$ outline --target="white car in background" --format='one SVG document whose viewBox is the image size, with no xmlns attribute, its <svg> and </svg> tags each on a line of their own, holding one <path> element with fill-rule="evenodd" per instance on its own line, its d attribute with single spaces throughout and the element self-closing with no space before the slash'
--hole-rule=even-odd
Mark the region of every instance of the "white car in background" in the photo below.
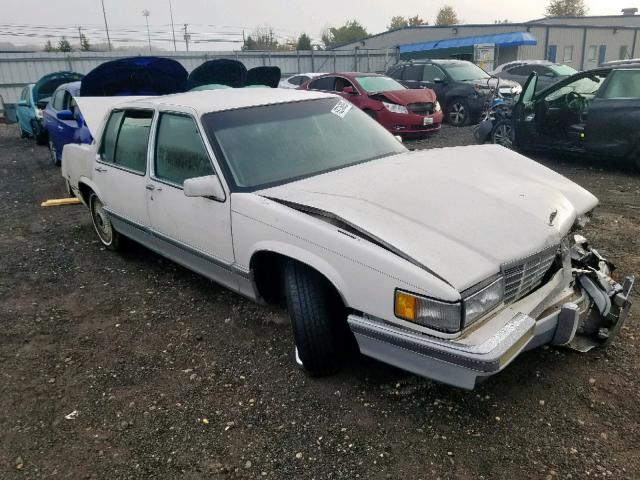
<svg viewBox="0 0 640 480">
<path fill-rule="evenodd" d="M 303 73 L 297 74 L 281 80 L 278 86 L 279 88 L 296 89 L 301 85 L 311 79 L 325 74 L 327 73 Z"/>
<path fill-rule="evenodd" d="M 61 170 L 72 191 L 88 208 L 97 234 L 104 247 L 117 249 L 123 235 L 253 300 L 278 303 L 285 299 L 292 322 L 297 361 L 313 376 L 337 372 L 351 347 L 384 362 L 457 387 L 473 388 L 478 381 L 502 370 L 523 351 L 545 344 L 566 345 L 582 351 L 609 343 L 620 329 L 628 311 L 632 277 L 620 285 L 608 277 L 611 265 L 574 232 L 581 228 L 598 202 L 593 195 L 564 177 L 515 152 L 493 145 L 409 151 L 380 125 L 350 103 L 333 94 L 275 89 L 237 89 L 194 92 L 126 102 L 109 108 L 105 115 L 87 114 L 95 141 L 92 145 L 66 145 Z M 90 99 L 82 110 L 92 111 Z"/>
</svg>

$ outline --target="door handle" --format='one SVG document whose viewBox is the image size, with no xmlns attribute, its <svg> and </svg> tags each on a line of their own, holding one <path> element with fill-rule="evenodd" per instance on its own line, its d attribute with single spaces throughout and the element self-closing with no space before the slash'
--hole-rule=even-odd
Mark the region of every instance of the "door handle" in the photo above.
<svg viewBox="0 0 640 480">
<path fill-rule="evenodd" d="M 148 190 L 151 191 L 161 191 L 162 189 L 162 187 L 153 185 L 154 184 L 148 184 L 144 187 Z"/>
<path fill-rule="evenodd" d="M 65 128 L 59 125 L 57 126 L 58 130 L 62 130 Z"/>
<path fill-rule="evenodd" d="M 100 172 L 105 172 L 108 170 L 105 168 L 101 168 L 103 167 L 96 166 L 94 169 L 95 171 Z"/>
</svg>

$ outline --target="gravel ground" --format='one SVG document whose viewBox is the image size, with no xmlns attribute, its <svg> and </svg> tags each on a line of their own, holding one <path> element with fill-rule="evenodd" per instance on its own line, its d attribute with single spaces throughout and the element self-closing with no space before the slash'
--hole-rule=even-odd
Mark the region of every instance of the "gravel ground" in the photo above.
<svg viewBox="0 0 640 480">
<path fill-rule="evenodd" d="M 18 137 L 16 128 L 0 125 L 0 431 L 0 479 L 50 478 L 323 479 L 570 478 L 640 478 L 640 354 L 639 307 L 633 306 L 629 324 L 612 347 L 582 355 L 563 349 L 545 348 L 523 354 L 506 370 L 471 392 L 446 387 L 364 358 L 357 358 L 337 376 L 321 380 L 310 379 L 293 364 L 291 332 L 283 312 L 252 303 L 134 244 L 123 255 L 103 250 L 97 241 L 87 213 L 81 205 L 42 209 L 39 202 L 65 195 L 58 168 L 49 163 L 46 149 Z M 541 160 L 596 193 L 603 203 L 586 233 L 625 272 L 640 272 L 640 176 L 626 170 L 578 160 Z M 471 129 L 447 129 L 410 147 L 425 148 L 472 143 Z"/>
</svg>

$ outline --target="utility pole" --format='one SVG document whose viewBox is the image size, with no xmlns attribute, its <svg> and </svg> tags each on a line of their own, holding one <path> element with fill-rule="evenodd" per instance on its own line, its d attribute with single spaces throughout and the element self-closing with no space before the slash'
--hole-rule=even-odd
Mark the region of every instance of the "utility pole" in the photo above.
<svg viewBox="0 0 640 480">
<path fill-rule="evenodd" d="M 101 0 L 103 12 L 104 19 L 106 32 L 107 38 L 109 52 L 110 51 L 112 50 L 109 33 L 107 21 L 106 13 L 104 5 L 104 0 Z"/>
<path fill-rule="evenodd" d="M 79 50 L 82 50 L 83 39 L 82 32 L 82 27 L 80 26 L 78 26 L 79 42 Z"/>
<path fill-rule="evenodd" d="M 150 14 L 150 11 L 146 9 L 142 11 L 142 15 L 145 17 L 146 21 L 146 25 L 147 29 L 148 39 L 149 52 L 151 55 L 151 46 L 150 35 L 148 18 Z"/>
<path fill-rule="evenodd" d="M 191 36 L 188 32 L 188 24 L 185 23 L 184 26 L 183 31 L 184 29 L 184 37 L 187 53 L 189 50 L 189 41 Z"/>
<path fill-rule="evenodd" d="M 176 39 L 175 35 L 174 22 L 172 10 L 171 0 L 169 0 L 169 4 L 171 23 L 172 33 L 173 37 L 174 51 L 178 52 L 177 51 Z"/>
</svg>

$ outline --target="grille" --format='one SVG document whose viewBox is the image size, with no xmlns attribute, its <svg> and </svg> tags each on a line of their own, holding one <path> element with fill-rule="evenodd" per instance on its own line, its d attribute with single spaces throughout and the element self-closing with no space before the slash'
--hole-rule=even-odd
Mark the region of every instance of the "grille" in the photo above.
<svg viewBox="0 0 640 480">
<path fill-rule="evenodd" d="M 410 112 L 421 115 L 430 115 L 434 113 L 434 104 L 430 102 L 424 103 L 414 103 L 407 105 L 407 108 Z"/>
<path fill-rule="evenodd" d="M 517 300 L 523 297 L 537 287 L 551 267 L 556 257 L 559 247 L 555 246 L 538 253 L 519 261 L 503 266 L 505 283 L 505 295 L 504 299 L 506 304 L 512 303 Z"/>
</svg>

